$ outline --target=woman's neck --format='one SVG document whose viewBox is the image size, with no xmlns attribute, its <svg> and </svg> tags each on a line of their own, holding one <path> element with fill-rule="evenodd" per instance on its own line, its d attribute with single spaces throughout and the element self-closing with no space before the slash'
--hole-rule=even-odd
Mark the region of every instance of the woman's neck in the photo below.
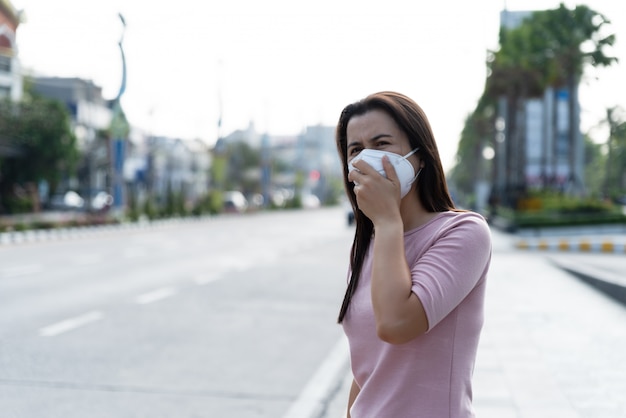
<svg viewBox="0 0 626 418">
<path fill-rule="evenodd" d="M 425 224 L 434 218 L 439 213 L 435 212 L 428 212 L 421 203 L 416 193 L 412 197 L 406 196 L 402 201 L 400 207 L 400 211 L 404 226 L 404 231 L 410 231 Z"/>
</svg>

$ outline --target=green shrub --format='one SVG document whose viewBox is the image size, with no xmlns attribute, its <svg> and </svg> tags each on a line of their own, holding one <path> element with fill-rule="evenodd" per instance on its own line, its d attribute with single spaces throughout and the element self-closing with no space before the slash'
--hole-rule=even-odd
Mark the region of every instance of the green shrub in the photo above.
<svg viewBox="0 0 626 418">
<path fill-rule="evenodd" d="M 609 202 L 593 198 L 583 198 L 552 192 L 534 192 L 519 202 L 518 210 L 502 207 L 497 208 L 498 216 L 506 220 L 513 228 L 536 227 L 571 226 L 610 224 L 626 224 L 626 216 L 622 212 L 620 207 Z"/>
</svg>

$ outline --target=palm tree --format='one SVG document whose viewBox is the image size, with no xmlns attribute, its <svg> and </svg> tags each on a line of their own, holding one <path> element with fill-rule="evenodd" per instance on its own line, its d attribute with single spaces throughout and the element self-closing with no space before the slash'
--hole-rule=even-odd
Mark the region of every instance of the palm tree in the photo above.
<svg viewBox="0 0 626 418">
<path fill-rule="evenodd" d="M 545 88 L 545 79 L 540 69 L 541 58 L 536 52 L 537 39 L 531 31 L 531 27 L 525 23 L 516 28 L 512 29 L 501 27 L 500 32 L 500 49 L 492 55 L 488 61 L 489 76 L 486 85 L 486 95 L 494 100 L 500 97 L 504 97 L 506 104 L 505 149 L 506 167 L 504 183 L 508 189 L 504 191 L 504 200 L 510 205 L 515 203 L 516 197 L 525 191 L 525 159 L 526 153 L 524 123 L 518 123 L 518 119 L 524 120 L 524 103 L 528 98 L 541 96 Z"/>
<path fill-rule="evenodd" d="M 583 5 L 576 6 L 572 11 L 560 3 L 559 8 L 534 13 L 532 19 L 528 20 L 529 31 L 533 33 L 538 41 L 536 45 L 536 56 L 544 56 L 539 63 L 546 85 L 552 86 L 556 89 L 565 88 L 568 92 L 568 114 L 569 118 L 568 143 L 568 158 L 571 176 L 570 180 L 576 191 L 582 191 L 582 179 L 575 177 L 577 161 L 582 157 L 582 149 L 577 148 L 580 133 L 578 128 L 579 124 L 578 87 L 586 65 L 596 66 L 608 66 L 617 61 L 617 58 L 608 56 L 604 53 L 604 48 L 613 45 L 615 41 L 615 34 L 606 36 L 602 35 L 602 27 L 611 23 L 605 16 Z"/>
</svg>

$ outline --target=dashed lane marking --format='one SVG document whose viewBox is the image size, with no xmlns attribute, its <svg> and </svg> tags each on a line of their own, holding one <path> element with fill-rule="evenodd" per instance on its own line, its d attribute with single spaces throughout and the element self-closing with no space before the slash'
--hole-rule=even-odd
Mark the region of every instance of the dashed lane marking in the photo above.
<svg viewBox="0 0 626 418">
<path fill-rule="evenodd" d="M 198 285 L 205 285 L 223 278 L 223 275 L 215 273 L 210 273 L 212 274 L 200 275 L 194 277 L 194 282 Z"/>
<path fill-rule="evenodd" d="M 103 318 L 104 314 L 99 311 L 91 311 L 85 314 L 67 319 L 42 328 L 38 331 L 40 336 L 49 337 L 58 335 L 75 329 L 88 324 L 99 320 Z"/>
<path fill-rule="evenodd" d="M 177 293 L 177 289 L 173 287 L 163 287 L 147 293 L 142 294 L 136 297 L 135 302 L 138 304 L 147 304 L 162 300 L 169 297 L 173 296 Z"/>
</svg>

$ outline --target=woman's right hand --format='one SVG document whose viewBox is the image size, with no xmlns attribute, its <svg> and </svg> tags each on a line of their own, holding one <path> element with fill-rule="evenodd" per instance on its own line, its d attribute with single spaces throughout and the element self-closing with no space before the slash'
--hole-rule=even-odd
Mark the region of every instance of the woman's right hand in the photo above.
<svg viewBox="0 0 626 418">
<path fill-rule="evenodd" d="M 356 184 L 354 189 L 359 209 L 373 222 L 375 226 L 389 221 L 396 222 L 401 221 L 400 212 L 400 184 L 394 168 L 386 155 L 382 160 L 387 177 L 383 176 L 366 162 L 362 160 L 355 162 L 354 166 L 358 170 L 354 170 L 349 173 L 348 179 Z"/>
</svg>

